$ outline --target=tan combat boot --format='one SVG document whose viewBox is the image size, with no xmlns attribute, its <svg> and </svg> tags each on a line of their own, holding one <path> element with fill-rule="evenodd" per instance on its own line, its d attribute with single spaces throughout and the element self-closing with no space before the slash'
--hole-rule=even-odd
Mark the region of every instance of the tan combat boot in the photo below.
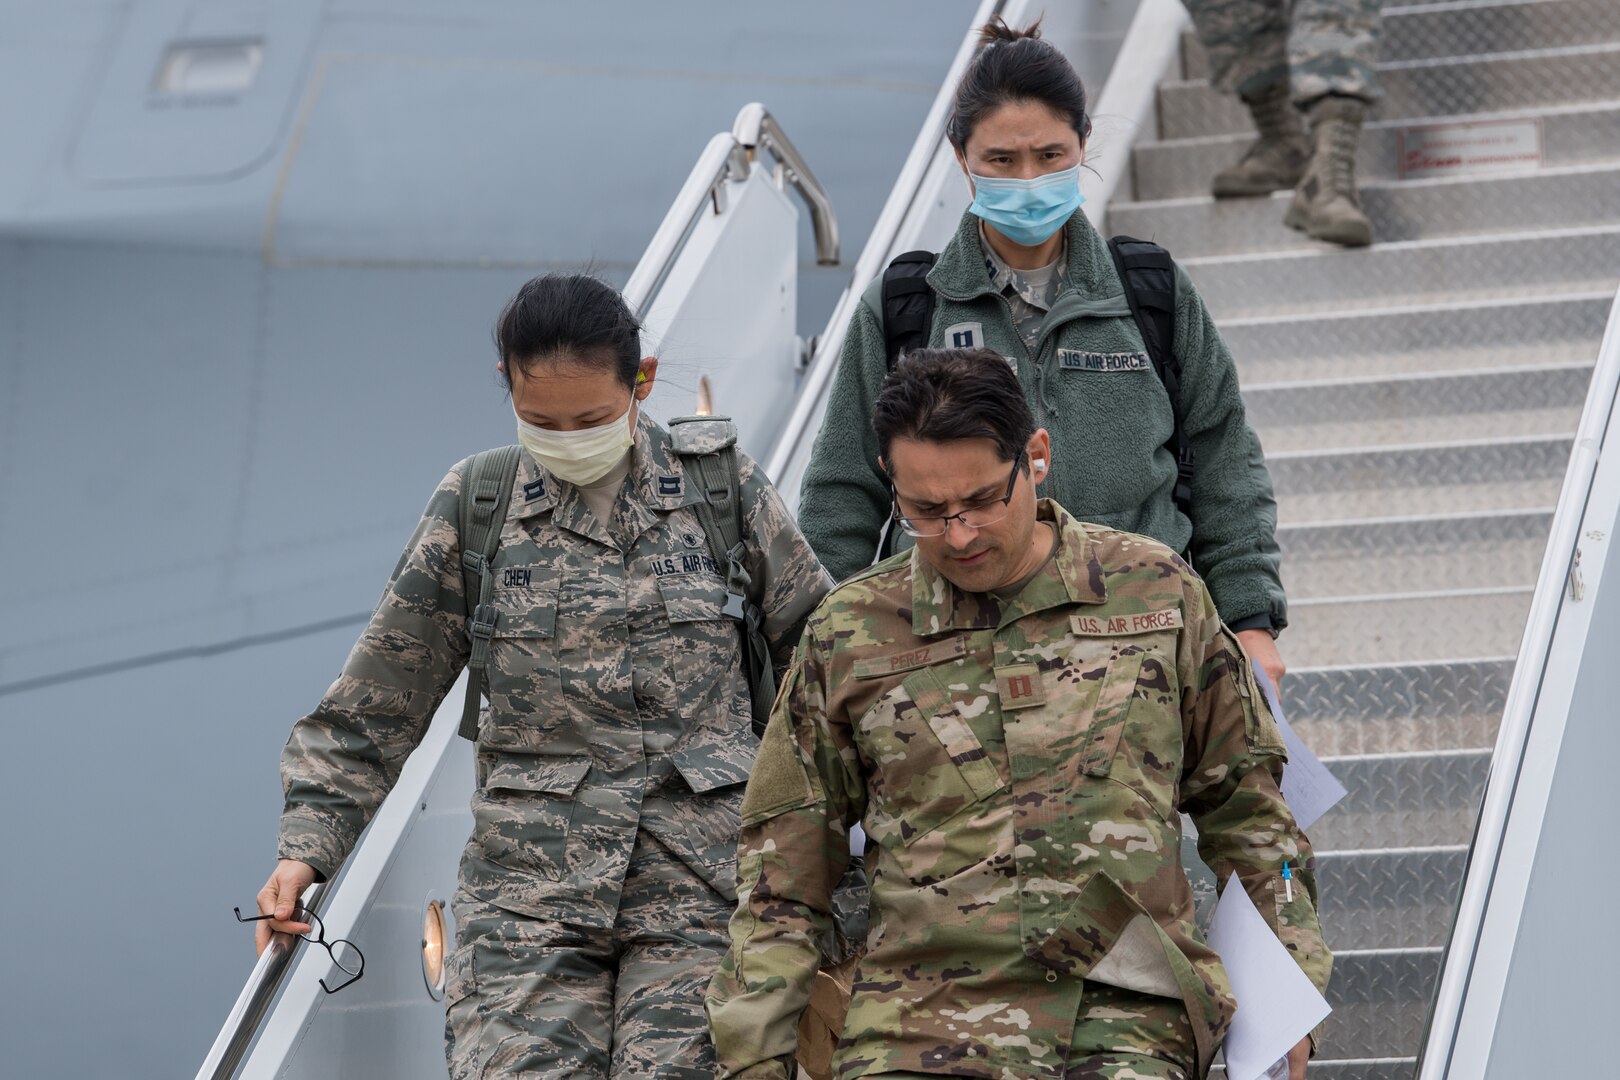
<svg viewBox="0 0 1620 1080">
<path fill-rule="evenodd" d="M 1260 135 L 1248 148 L 1240 162 L 1217 173 L 1213 181 L 1213 193 L 1217 198 L 1261 195 L 1294 187 L 1302 175 L 1310 149 L 1299 114 L 1291 102 L 1287 84 L 1283 83 L 1244 99 Z"/>
<path fill-rule="evenodd" d="M 1285 224 L 1318 239 L 1347 246 L 1366 246 L 1372 242 L 1371 224 L 1361 208 L 1354 174 L 1355 162 L 1366 105 L 1357 98 L 1327 94 L 1308 109 L 1314 149 L 1285 217 Z"/>
</svg>

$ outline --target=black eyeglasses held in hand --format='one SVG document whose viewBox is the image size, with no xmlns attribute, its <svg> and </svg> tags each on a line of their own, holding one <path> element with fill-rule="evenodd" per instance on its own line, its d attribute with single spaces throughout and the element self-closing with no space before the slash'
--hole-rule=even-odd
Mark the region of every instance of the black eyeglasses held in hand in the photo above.
<svg viewBox="0 0 1620 1080">
<path fill-rule="evenodd" d="M 334 965 L 349 977 L 335 986 L 328 986 L 324 978 L 318 980 L 322 988 L 327 994 L 333 994 L 359 980 L 364 972 L 364 956 L 353 942 L 346 939 L 327 940 L 323 923 L 315 913 L 301 906 L 295 909 L 293 917 L 282 921 L 304 922 L 311 926 L 311 931 L 296 936 L 319 945 L 326 949 Z M 250 923 L 275 919 L 273 914 L 243 917 L 238 907 L 232 909 L 240 923 Z"/>
</svg>

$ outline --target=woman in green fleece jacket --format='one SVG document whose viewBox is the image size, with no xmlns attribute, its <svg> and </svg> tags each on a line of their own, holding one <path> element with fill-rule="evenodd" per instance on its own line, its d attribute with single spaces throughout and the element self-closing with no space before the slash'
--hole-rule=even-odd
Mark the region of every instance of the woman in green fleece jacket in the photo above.
<svg viewBox="0 0 1620 1080">
<path fill-rule="evenodd" d="M 1189 515 L 1178 510 L 1173 498 L 1177 464 L 1166 447 L 1175 419 L 1164 384 L 1154 371 L 1106 243 L 1082 213 L 1078 177 L 1090 128 L 1083 86 L 1066 58 L 1033 28 L 1015 32 L 999 22 L 985 26 L 982 47 L 957 89 L 948 134 L 975 199 L 926 278 L 935 298 L 929 347 L 987 347 L 1005 356 L 1017 372 L 1038 424 L 1050 432 L 1053 454 L 1043 490 L 1081 520 L 1146 534 L 1185 554 L 1206 581 L 1222 617 L 1277 682 L 1285 670 L 1272 638 L 1286 623 L 1286 601 L 1279 577 L 1275 500 L 1258 440 L 1246 420 L 1233 361 L 1197 291 L 1178 265 L 1173 349 L 1180 362 L 1179 407 L 1195 460 Z M 868 289 L 851 322 L 803 486 L 800 527 L 825 566 L 840 580 L 872 562 L 891 506 L 869 417 L 888 367 L 879 280 Z"/>
</svg>

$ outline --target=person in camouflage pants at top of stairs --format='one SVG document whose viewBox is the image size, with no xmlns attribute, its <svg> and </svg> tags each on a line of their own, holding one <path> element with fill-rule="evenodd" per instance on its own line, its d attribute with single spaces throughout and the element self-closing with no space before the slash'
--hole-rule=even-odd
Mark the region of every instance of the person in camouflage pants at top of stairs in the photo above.
<svg viewBox="0 0 1620 1080">
<path fill-rule="evenodd" d="M 1371 225 L 1361 208 L 1354 175 L 1356 153 L 1365 112 L 1381 95 L 1374 66 L 1382 0 L 1184 0 L 1209 60 L 1211 82 L 1219 89 L 1240 95 L 1253 117 L 1259 134 L 1238 163 L 1216 174 L 1212 186 L 1215 197 L 1250 196 L 1293 187 L 1295 194 L 1284 223 L 1315 238 L 1349 246 L 1363 246 L 1371 243 Z M 1307 136 L 1301 113 L 1310 126 Z"/>
</svg>

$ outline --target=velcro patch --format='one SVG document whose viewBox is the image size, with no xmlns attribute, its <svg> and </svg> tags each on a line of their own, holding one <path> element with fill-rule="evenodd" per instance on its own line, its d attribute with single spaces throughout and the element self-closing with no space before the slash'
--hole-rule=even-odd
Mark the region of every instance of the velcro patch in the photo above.
<svg viewBox="0 0 1620 1080">
<path fill-rule="evenodd" d="M 1182 611 L 1178 607 L 1154 611 L 1110 616 L 1071 615 L 1071 629 L 1076 636 L 1113 636 L 1145 633 L 1182 628 L 1184 624 Z"/>
<path fill-rule="evenodd" d="M 978 322 L 968 322 L 952 325 L 942 335 L 943 347 L 953 349 L 971 349 L 984 347 L 984 335 L 982 324 Z"/>
<path fill-rule="evenodd" d="M 930 643 L 921 647 L 901 652 L 856 661 L 854 665 L 854 678 L 859 679 L 879 678 L 957 659 L 966 654 L 965 638 L 958 636 L 945 641 Z"/>
<path fill-rule="evenodd" d="M 1111 373 L 1140 371 L 1149 369 L 1153 366 L 1147 354 L 1142 352 L 1114 353 L 1099 353 L 1068 349 L 1058 349 L 1060 369 L 1093 373 Z"/>
<path fill-rule="evenodd" d="M 996 668 L 995 672 L 1002 710 L 1007 711 L 1037 706 L 1045 703 L 1046 697 L 1039 667 L 1034 664 L 1020 664 Z"/>
</svg>

